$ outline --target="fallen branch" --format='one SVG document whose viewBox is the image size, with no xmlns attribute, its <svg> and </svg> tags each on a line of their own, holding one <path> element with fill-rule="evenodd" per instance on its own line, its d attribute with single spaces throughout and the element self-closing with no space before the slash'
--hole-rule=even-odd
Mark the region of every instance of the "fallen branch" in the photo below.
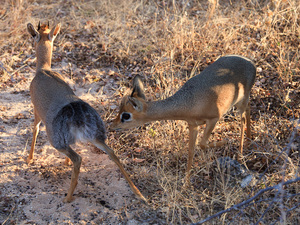
<svg viewBox="0 0 300 225">
<path fill-rule="evenodd" d="M 300 177 L 296 177 L 295 179 L 292 179 L 285 182 L 281 183 L 278 184 L 261 190 L 256 194 L 252 197 L 244 201 L 229 208 L 225 210 L 219 212 L 199 222 L 191 224 L 192 225 L 199 225 L 204 223 L 214 218 L 218 217 L 223 214 L 229 212 L 233 210 L 239 210 L 239 208 L 249 203 L 257 198 L 265 192 L 268 191 L 275 189 L 279 190 L 283 186 L 300 181 Z"/>
</svg>

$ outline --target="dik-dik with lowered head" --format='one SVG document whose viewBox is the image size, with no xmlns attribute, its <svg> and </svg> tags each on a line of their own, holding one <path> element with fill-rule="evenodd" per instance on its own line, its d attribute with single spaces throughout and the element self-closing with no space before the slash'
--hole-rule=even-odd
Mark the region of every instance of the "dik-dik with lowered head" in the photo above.
<svg viewBox="0 0 300 225">
<path fill-rule="evenodd" d="M 50 30 L 49 25 L 38 25 L 37 31 L 30 22 L 27 26 L 27 30 L 34 40 L 37 60 L 37 67 L 35 76 L 30 85 L 30 94 L 34 109 L 34 125 L 33 138 L 29 156 L 26 162 L 30 163 L 33 159 L 34 150 L 37 136 L 39 131 L 39 126 L 42 121 L 45 125 L 48 138 L 52 146 L 67 156 L 66 163 L 70 159 L 73 163 L 73 169 L 71 179 L 71 184 L 64 202 L 71 202 L 73 198 L 73 193 L 77 185 L 82 158 L 69 146 L 78 141 L 83 141 L 91 143 L 108 154 L 112 160 L 116 163 L 135 194 L 144 201 L 147 201 L 131 180 L 113 151 L 105 143 L 106 137 L 106 133 L 104 124 L 98 113 L 87 103 L 78 98 L 67 83 L 63 79 L 61 75 L 51 70 L 51 65 L 53 42 L 60 30 L 61 25 L 59 23 Z"/>
<path fill-rule="evenodd" d="M 162 120 L 183 120 L 187 121 L 189 130 L 189 147 L 187 171 L 187 180 L 189 180 L 189 176 L 192 165 L 197 136 L 197 128 L 199 125 L 206 124 L 203 136 L 199 146 L 203 149 L 216 146 L 222 146 L 226 141 L 222 141 L 208 144 L 209 137 L 219 119 L 232 107 L 236 106 L 241 115 L 241 120 L 240 129 L 241 133 L 239 150 L 242 156 L 243 151 L 245 122 L 247 125 L 247 137 L 250 138 L 250 112 L 248 104 L 251 90 L 256 76 L 256 68 L 253 62 L 246 58 L 241 56 L 229 55 L 220 58 L 208 67 L 198 75 L 187 81 L 174 95 L 163 100 L 155 101 L 146 101 L 145 97 L 143 84 L 139 76 L 136 76 L 133 81 L 133 89 L 131 95 L 124 97 L 121 102 L 118 115 L 112 124 L 112 128 L 117 130 L 135 127 L 151 121 Z"/>
</svg>

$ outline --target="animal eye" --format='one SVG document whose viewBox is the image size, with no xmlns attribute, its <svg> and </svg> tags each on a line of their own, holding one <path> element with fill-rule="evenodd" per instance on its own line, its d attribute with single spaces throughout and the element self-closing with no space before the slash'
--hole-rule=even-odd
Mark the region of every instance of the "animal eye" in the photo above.
<svg viewBox="0 0 300 225">
<path fill-rule="evenodd" d="M 130 121 L 131 121 L 131 115 L 132 117 L 131 113 L 123 112 L 121 115 L 121 122 Z"/>
</svg>

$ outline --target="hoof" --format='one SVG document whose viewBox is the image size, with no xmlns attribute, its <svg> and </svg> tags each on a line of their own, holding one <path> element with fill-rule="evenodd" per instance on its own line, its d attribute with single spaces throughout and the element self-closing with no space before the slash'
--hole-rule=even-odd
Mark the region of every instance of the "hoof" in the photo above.
<svg viewBox="0 0 300 225">
<path fill-rule="evenodd" d="M 66 196 L 68 197 L 64 198 L 63 202 L 65 203 L 69 203 L 73 201 L 74 199 L 75 198 L 71 197 Z"/>
<path fill-rule="evenodd" d="M 33 163 L 33 159 L 29 158 L 28 157 L 26 161 L 28 165 L 29 164 Z"/>
<path fill-rule="evenodd" d="M 183 188 L 186 189 L 187 189 L 191 186 L 190 175 L 186 175 L 186 178 L 185 176 L 183 183 L 184 181 L 183 185 Z"/>
</svg>

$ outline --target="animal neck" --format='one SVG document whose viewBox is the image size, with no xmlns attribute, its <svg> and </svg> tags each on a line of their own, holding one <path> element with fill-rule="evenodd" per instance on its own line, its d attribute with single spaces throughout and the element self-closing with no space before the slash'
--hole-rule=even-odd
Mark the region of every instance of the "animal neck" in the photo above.
<svg viewBox="0 0 300 225">
<path fill-rule="evenodd" d="M 180 109 L 182 108 L 178 107 L 178 102 L 174 101 L 174 99 L 170 98 L 166 98 L 168 99 L 158 101 L 148 102 L 147 105 L 147 109 L 146 116 L 148 121 L 163 120 L 167 120 L 182 119 L 182 113 Z"/>
<path fill-rule="evenodd" d="M 42 69 L 47 70 L 51 70 L 51 66 L 52 52 L 52 46 L 51 42 L 47 41 L 47 42 L 42 43 L 38 45 L 36 49 L 37 65 L 37 70 L 41 70 Z"/>
</svg>

